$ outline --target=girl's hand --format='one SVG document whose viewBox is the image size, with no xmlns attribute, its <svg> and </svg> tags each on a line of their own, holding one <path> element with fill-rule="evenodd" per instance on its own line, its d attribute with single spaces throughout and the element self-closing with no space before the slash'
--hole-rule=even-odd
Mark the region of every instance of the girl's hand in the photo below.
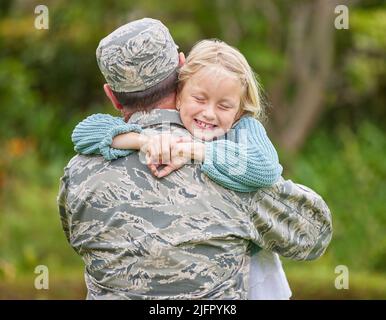
<svg viewBox="0 0 386 320">
<path fill-rule="evenodd" d="M 205 144 L 195 142 L 189 137 L 176 137 L 170 134 L 161 134 L 149 138 L 146 150 L 146 158 L 148 166 L 153 175 L 161 178 L 180 168 L 184 165 L 191 162 L 191 158 L 201 162 L 204 160 L 205 150 Z M 158 171 L 159 166 L 166 165 L 162 170 Z"/>
<path fill-rule="evenodd" d="M 159 134 L 154 136 L 149 137 L 143 150 L 145 151 L 146 155 L 146 162 L 148 166 L 153 165 L 158 166 L 162 164 L 169 164 L 170 162 L 171 144 L 179 137 L 175 137 L 170 134 Z"/>
<path fill-rule="evenodd" d="M 205 155 L 205 144 L 198 142 L 194 142 L 189 138 L 184 137 L 176 140 L 171 143 L 170 163 L 165 166 L 162 170 L 158 171 L 153 169 L 153 174 L 160 178 L 161 178 L 180 168 L 186 164 L 191 162 L 191 160 L 195 160 L 199 162 L 203 162 Z"/>
</svg>

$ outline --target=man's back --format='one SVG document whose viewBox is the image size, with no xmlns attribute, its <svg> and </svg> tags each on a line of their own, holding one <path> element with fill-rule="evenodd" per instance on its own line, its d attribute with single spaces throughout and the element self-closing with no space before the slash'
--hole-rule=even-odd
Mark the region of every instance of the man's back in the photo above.
<svg viewBox="0 0 386 320">
<path fill-rule="evenodd" d="M 113 290 L 115 299 L 121 296 L 120 290 L 126 298 L 244 298 L 248 267 L 246 259 L 251 229 L 248 215 L 245 209 L 249 203 L 241 204 L 241 198 L 209 181 L 201 174 L 198 166 L 190 165 L 164 179 L 159 180 L 152 177 L 146 166 L 139 162 L 137 153 L 133 155 L 108 163 L 97 157 L 76 156 L 69 164 L 71 180 L 67 201 L 70 206 L 72 229 L 70 233 L 70 241 L 75 250 L 81 254 L 86 262 L 91 298 L 107 298 Z"/>
<path fill-rule="evenodd" d="M 257 210 L 257 203 L 264 203 L 263 192 L 252 194 L 241 194 L 227 190 L 217 185 L 201 173 L 199 166 L 189 165 L 163 179 L 154 178 L 136 154 L 110 162 L 105 161 L 100 156 L 75 156 L 65 170 L 59 197 L 59 202 L 63 227 L 72 246 L 84 259 L 86 266 L 86 281 L 90 299 L 126 298 L 133 299 L 246 299 L 249 263 L 248 251 L 251 240 L 260 244 L 262 239 L 276 251 L 280 250 L 275 237 L 282 237 L 283 247 L 297 239 L 301 239 L 288 252 L 302 246 L 304 250 L 313 250 L 303 237 L 318 237 L 323 224 L 311 229 L 308 225 L 303 229 L 297 226 L 304 225 L 295 214 L 282 215 L 280 207 L 272 207 L 272 212 L 278 213 L 279 229 L 266 211 L 259 217 L 250 213 Z M 137 119 L 141 125 L 159 129 L 159 122 L 164 122 L 171 113 L 164 110 L 160 114 L 156 112 Z M 311 235 L 305 236 L 305 230 Z"/>
</svg>

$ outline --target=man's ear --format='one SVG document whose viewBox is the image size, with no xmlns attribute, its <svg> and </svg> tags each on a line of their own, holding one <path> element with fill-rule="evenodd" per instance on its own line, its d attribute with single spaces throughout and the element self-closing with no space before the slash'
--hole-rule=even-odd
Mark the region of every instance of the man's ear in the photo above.
<svg viewBox="0 0 386 320">
<path fill-rule="evenodd" d="M 185 64 L 185 56 L 183 52 L 180 52 L 179 55 L 179 67 L 180 67 Z"/>
<path fill-rule="evenodd" d="M 118 111 L 122 111 L 123 109 L 123 107 L 119 102 L 112 91 L 109 85 L 108 84 L 104 84 L 103 88 L 104 88 L 105 93 L 110 100 L 114 106 Z"/>
</svg>

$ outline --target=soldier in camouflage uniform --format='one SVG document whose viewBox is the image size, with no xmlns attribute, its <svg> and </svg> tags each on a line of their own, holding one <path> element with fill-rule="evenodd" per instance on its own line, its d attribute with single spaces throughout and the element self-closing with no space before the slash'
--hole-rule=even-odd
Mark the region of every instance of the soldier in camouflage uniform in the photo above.
<svg viewBox="0 0 386 320">
<path fill-rule="evenodd" d="M 263 189 L 253 193 L 238 193 L 221 187 L 202 174 L 198 165 L 188 165 L 162 179 L 154 178 L 137 152 L 129 156 L 108 162 L 101 156 L 75 156 L 65 168 L 60 187 L 58 201 L 63 229 L 70 244 L 85 262 L 85 278 L 88 291 L 87 299 L 246 299 L 248 290 L 249 252 L 252 243 L 291 259 L 300 260 L 315 259 L 323 254 L 331 239 L 332 229 L 330 212 L 322 198 L 307 187 L 282 179 L 271 188 Z M 132 92 L 145 91 L 168 77 L 178 67 L 178 54 L 177 49 L 167 29 L 157 20 L 143 19 L 123 26 L 102 40 L 97 50 L 98 64 L 110 87 L 116 92 Z M 161 131 L 181 135 L 190 135 L 184 128 L 177 111 L 162 109 L 161 102 L 159 107 L 148 112 L 135 112 L 128 121 L 139 125 L 147 132 Z"/>
</svg>

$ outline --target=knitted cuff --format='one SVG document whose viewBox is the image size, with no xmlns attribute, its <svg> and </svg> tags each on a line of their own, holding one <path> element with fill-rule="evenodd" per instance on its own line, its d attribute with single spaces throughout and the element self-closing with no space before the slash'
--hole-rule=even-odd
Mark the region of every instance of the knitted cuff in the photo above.
<svg viewBox="0 0 386 320">
<path fill-rule="evenodd" d="M 118 149 L 112 148 L 111 145 L 115 136 L 125 133 L 133 132 L 140 133 L 142 132 L 142 127 L 136 124 L 124 124 L 126 125 L 121 125 L 113 127 L 107 134 L 105 138 L 100 142 L 99 147 L 100 152 L 106 160 L 111 160 L 116 159 L 119 157 L 127 156 L 128 154 L 132 153 L 132 150 L 128 150 Z"/>
<path fill-rule="evenodd" d="M 215 151 L 216 148 L 213 142 L 206 142 L 205 145 L 205 157 L 204 161 L 201 166 L 201 169 L 204 173 L 207 172 L 213 168 L 216 154 Z"/>
</svg>

